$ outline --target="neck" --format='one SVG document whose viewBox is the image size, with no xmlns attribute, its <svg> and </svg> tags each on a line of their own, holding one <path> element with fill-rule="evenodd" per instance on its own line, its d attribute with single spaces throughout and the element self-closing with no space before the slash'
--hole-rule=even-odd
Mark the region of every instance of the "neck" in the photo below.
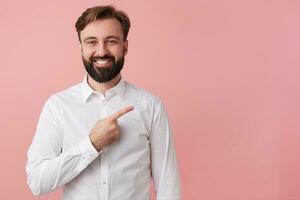
<svg viewBox="0 0 300 200">
<path fill-rule="evenodd" d="M 105 97 L 105 95 L 106 91 L 114 87 L 118 84 L 121 79 L 121 77 L 120 72 L 116 77 L 109 81 L 104 83 L 100 83 L 96 81 L 88 75 L 87 80 L 88 83 L 93 90 L 101 92 Z"/>
</svg>

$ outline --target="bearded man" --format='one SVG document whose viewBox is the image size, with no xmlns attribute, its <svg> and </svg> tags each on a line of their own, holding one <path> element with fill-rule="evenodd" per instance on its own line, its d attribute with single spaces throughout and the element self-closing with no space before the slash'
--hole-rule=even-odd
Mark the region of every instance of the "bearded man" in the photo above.
<svg viewBox="0 0 300 200">
<path fill-rule="evenodd" d="M 181 198 L 180 189 L 180 180 L 171 130 L 166 113 L 161 102 L 157 97 L 142 89 L 137 87 L 126 81 L 121 76 L 121 72 L 128 49 L 128 42 L 127 37 L 130 26 L 130 21 L 127 14 L 110 6 L 98 6 L 86 10 L 78 19 L 75 26 L 78 34 L 82 56 L 83 64 L 87 72 L 82 82 L 67 89 L 50 96 L 46 102 L 41 113 L 33 140 L 27 154 L 28 158 L 26 168 L 28 184 L 34 195 L 42 195 L 63 186 L 63 200 L 143 200 L 150 199 L 149 183 L 153 180 L 157 200 L 177 200 Z"/>
</svg>

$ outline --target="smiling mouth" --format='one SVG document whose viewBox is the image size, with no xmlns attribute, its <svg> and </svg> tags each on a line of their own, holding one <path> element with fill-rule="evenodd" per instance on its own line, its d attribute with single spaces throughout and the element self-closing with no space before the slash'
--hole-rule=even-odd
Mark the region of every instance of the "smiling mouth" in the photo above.
<svg viewBox="0 0 300 200">
<path fill-rule="evenodd" d="M 94 59 L 93 62 L 96 67 L 107 67 L 111 66 L 112 62 L 112 60 L 110 59 L 102 59 L 98 58 L 100 59 Z"/>
</svg>

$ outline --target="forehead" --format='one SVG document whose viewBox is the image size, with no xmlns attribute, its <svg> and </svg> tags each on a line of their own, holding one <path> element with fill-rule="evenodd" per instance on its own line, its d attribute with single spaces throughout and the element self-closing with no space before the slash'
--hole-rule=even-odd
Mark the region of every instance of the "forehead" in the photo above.
<svg viewBox="0 0 300 200">
<path fill-rule="evenodd" d="M 83 40 L 88 37 L 95 37 L 99 39 L 105 38 L 109 36 L 113 36 L 118 37 L 123 40 L 123 35 L 121 23 L 116 19 L 112 18 L 110 19 L 105 19 L 97 20 L 94 22 L 89 23 L 81 32 L 80 34 L 81 36 L 82 41 Z"/>
</svg>

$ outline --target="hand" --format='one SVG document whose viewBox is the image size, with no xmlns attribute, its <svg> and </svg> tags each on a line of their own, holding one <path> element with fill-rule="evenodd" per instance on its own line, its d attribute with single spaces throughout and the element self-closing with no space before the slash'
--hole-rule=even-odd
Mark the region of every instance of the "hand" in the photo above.
<svg viewBox="0 0 300 200">
<path fill-rule="evenodd" d="M 89 136 L 90 139 L 93 145 L 98 152 L 104 147 L 112 143 L 118 139 L 120 135 L 120 132 L 117 120 L 119 118 L 125 114 L 133 110 L 134 108 L 133 106 L 129 106 L 124 108 L 109 116 L 96 122 Z"/>
</svg>

